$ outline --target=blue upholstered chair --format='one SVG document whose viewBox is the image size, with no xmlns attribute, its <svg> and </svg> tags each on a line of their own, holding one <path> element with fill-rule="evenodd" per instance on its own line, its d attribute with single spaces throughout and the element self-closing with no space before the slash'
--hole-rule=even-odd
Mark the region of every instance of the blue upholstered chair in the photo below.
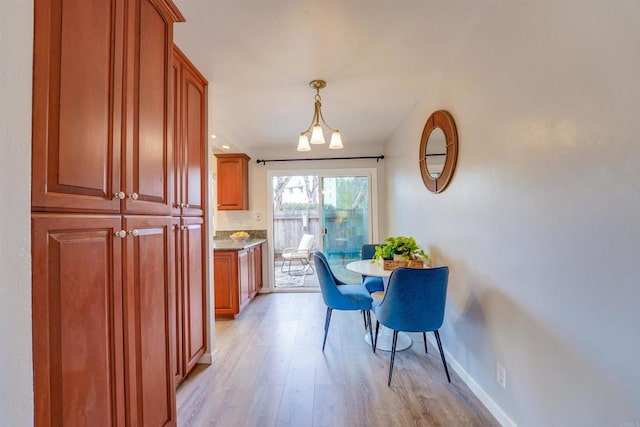
<svg viewBox="0 0 640 427">
<path fill-rule="evenodd" d="M 382 277 L 367 276 L 363 275 L 362 278 L 362 285 L 371 293 L 384 290 L 384 285 Z M 375 247 L 381 245 L 373 244 L 364 244 L 361 249 L 361 260 L 373 259 L 375 252 Z"/>
<path fill-rule="evenodd" d="M 393 271 L 388 282 L 384 298 L 379 301 L 374 301 L 372 308 L 377 319 L 374 346 L 375 351 L 380 323 L 394 331 L 388 380 L 388 386 L 391 383 L 398 331 L 411 332 L 422 332 L 426 353 L 427 349 L 426 332 L 433 331 L 435 336 L 448 381 L 451 382 L 438 330 L 443 325 L 448 277 L 448 266 L 435 268 L 422 269 L 404 268 L 398 268 Z"/>
<path fill-rule="evenodd" d="M 327 260 L 323 253 L 316 250 L 313 254 L 313 259 L 316 267 L 316 271 L 323 299 L 327 307 L 325 322 L 325 329 L 322 349 L 324 352 L 332 311 L 335 310 L 363 310 L 365 321 L 365 328 L 368 328 L 373 344 L 373 330 L 371 326 L 371 319 L 370 312 L 372 304 L 372 297 L 363 286 L 347 284 L 336 278 L 330 268 Z"/>
</svg>

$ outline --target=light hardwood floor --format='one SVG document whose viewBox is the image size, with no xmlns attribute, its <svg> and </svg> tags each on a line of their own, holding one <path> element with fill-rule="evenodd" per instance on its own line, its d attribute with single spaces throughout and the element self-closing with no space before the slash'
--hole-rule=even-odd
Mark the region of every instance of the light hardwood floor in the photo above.
<svg viewBox="0 0 640 427">
<path fill-rule="evenodd" d="M 428 354 L 424 353 L 421 334 L 410 334 L 415 342 L 408 350 L 397 352 L 391 388 L 386 386 L 390 352 L 378 351 L 375 355 L 364 339 L 364 327 L 361 313 L 334 310 L 325 351 L 321 352 L 325 307 L 320 293 L 275 293 L 258 296 L 236 320 L 216 320 L 217 355 L 212 365 L 199 365 L 177 391 L 178 426 L 296 426 L 499 426 L 497 422 L 450 368 L 452 383 L 447 382 L 437 348 L 430 345 Z"/>
</svg>

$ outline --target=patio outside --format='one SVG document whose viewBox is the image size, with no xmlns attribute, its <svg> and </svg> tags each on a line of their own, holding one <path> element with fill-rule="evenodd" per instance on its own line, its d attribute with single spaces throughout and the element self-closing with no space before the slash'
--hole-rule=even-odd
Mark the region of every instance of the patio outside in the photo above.
<svg viewBox="0 0 640 427">
<path fill-rule="evenodd" d="M 346 264 L 360 258 L 360 251 L 362 244 L 368 241 L 368 177 L 320 177 L 313 175 L 306 176 L 273 176 L 273 236 L 275 285 L 277 289 L 318 288 L 317 277 L 312 270 L 311 252 L 321 248 L 327 257 L 334 273 L 342 280 L 352 283 L 360 283 L 360 276 L 346 270 Z M 311 234 L 316 241 L 306 260 L 292 259 L 290 263 L 282 257 L 283 252 L 296 250 L 305 234 Z M 319 182 L 322 178 L 323 195 L 321 207 L 319 194 Z"/>
</svg>

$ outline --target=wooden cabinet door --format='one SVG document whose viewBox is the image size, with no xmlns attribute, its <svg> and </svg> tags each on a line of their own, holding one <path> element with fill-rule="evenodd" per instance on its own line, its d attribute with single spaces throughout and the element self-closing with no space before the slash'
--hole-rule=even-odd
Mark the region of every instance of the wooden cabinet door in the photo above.
<svg viewBox="0 0 640 427">
<path fill-rule="evenodd" d="M 124 229 L 130 233 L 125 239 L 124 260 L 125 300 L 125 328 L 127 389 L 126 393 L 127 413 L 132 425 L 167 426 L 176 424 L 174 371 L 172 359 L 171 308 L 171 277 L 172 269 L 170 260 L 171 246 L 171 217 L 135 216 L 125 216 L 123 222 Z"/>
<path fill-rule="evenodd" d="M 106 426 L 125 426 L 123 336 L 122 240 L 114 235 L 121 227 L 121 216 L 45 214 L 33 214 L 32 220 L 33 287 L 32 292 L 33 314 L 33 346 L 35 426 L 72 426 L 83 425 Z"/>
<path fill-rule="evenodd" d="M 182 212 L 181 207 L 181 203 L 183 191 L 182 187 L 183 183 L 182 172 L 183 168 L 182 141 L 182 126 L 181 103 L 181 63 L 175 53 L 175 46 L 172 60 L 171 73 L 170 72 L 172 97 L 171 107 L 172 123 L 173 127 L 171 137 L 172 137 L 173 171 L 171 178 L 172 199 L 171 201 L 172 209 L 171 214 L 174 216 L 180 216 Z"/>
<path fill-rule="evenodd" d="M 239 313 L 239 302 L 238 267 L 239 265 L 236 251 L 214 251 L 214 296 L 215 314 L 218 316 L 232 316 Z"/>
<path fill-rule="evenodd" d="M 171 264 L 173 266 L 171 288 L 171 306 L 172 310 L 171 317 L 171 324 L 173 360 L 173 371 L 176 384 L 180 382 L 185 376 L 183 353 L 183 282 L 182 278 L 183 270 L 183 262 L 182 258 L 183 250 L 183 241 L 180 221 L 180 217 L 172 217 L 172 247 L 173 251 L 171 255 L 172 259 Z"/>
<path fill-rule="evenodd" d="M 120 211 L 120 200 L 113 196 L 122 190 L 120 179 L 120 152 L 123 121 L 123 54 L 124 0 L 69 0 L 65 1 L 35 0 L 33 105 L 32 208 L 36 211 L 93 212 L 116 213 Z"/>
<path fill-rule="evenodd" d="M 217 160 L 217 204 L 218 210 L 249 210 L 248 197 L 248 163 L 249 157 L 244 154 L 216 154 Z"/>
<path fill-rule="evenodd" d="M 179 174 L 181 193 L 179 203 L 181 210 L 181 215 L 188 216 L 202 216 L 204 211 L 204 197 L 205 183 L 204 179 L 207 129 L 206 123 L 207 117 L 207 81 L 198 71 L 195 67 L 178 48 L 174 45 L 174 63 L 179 61 L 180 75 L 179 87 L 180 99 L 180 122 L 181 128 L 178 136 L 180 142 L 179 147 L 181 159 Z"/>
<path fill-rule="evenodd" d="M 130 2 L 129 16 L 136 18 L 130 20 L 128 32 L 131 36 L 127 41 L 126 78 L 127 121 L 123 179 L 126 196 L 124 203 L 124 213 L 171 215 L 172 190 L 170 173 L 173 167 L 171 138 L 173 131 L 171 112 L 171 104 L 172 96 L 170 75 L 173 40 L 172 25 L 174 21 L 173 12 L 165 7 L 168 2 L 159 0 L 139 0 Z"/>
<path fill-rule="evenodd" d="M 204 249 L 205 240 L 204 221 L 202 217 L 183 218 L 181 231 L 183 243 L 182 259 L 183 269 L 183 301 L 184 369 L 186 375 L 191 370 L 206 350 L 206 287 Z"/>
</svg>

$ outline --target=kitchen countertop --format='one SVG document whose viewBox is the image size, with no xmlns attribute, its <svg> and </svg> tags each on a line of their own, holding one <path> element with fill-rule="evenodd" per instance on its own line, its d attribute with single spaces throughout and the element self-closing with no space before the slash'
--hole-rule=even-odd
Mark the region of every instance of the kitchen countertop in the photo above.
<svg viewBox="0 0 640 427">
<path fill-rule="evenodd" d="M 214 250 L 234 251 L 238 251 L 260 244 L 265 243 L 267 239 L 249 239 L 245 241 L 240 242 L 229 239 L 224 239 L 222 240 L 214 240 L 213 245 Z"/>
</svg>

